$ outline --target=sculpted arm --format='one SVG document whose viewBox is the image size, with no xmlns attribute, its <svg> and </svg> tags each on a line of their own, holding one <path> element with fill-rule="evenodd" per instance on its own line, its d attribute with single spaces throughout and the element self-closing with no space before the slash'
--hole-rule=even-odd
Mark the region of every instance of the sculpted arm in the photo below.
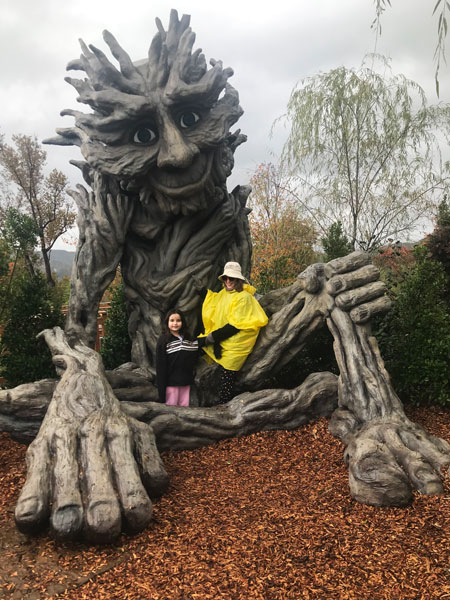
<svg viewBox="0 0 450 600">
<path fill-rule="evenodd" d="M 290 361 L 305 345 L 316 329 L 324 324 L 334 309 L 348 313 L 352 322 L 359 323 L 368 322 L 372 317 L 389 309 L 390 301 L 385 295 L 385 285 L 379 281 L 379 272 L 370 262 L 369 256 L 362 252 L 355 252 L 345 257 L 325 264 L 319 263 L 310 266 L 302 272 L 291 286 L 270 292 L 259 301 L 270 318 L 269 323 L 261 332 L 254 350 L 247 360 L 242 370 L 240 384 L 245 388 L 253 386 L 267 374 L 275 372 Z"/>
<path fill-rule="evenodd" d="M 122 256 L 124 241 L 133 213 L 133 204 L 131 199 L 116 190 L 112 192 L 108 189 L 101 175 L 95 174 L 93 184 L 93 189 L 90 193 L 81 185 L 72 195 L 78 206 L 79 212 L 77 223 L 79 230 L 79 239 L 71 277 L 71 291 L 66 329 L 69 340 L 81 340 L 92 347 L 96 340 L 98 306 L 105 290 L 114 278 L 117 268 Z"/>
</svg>

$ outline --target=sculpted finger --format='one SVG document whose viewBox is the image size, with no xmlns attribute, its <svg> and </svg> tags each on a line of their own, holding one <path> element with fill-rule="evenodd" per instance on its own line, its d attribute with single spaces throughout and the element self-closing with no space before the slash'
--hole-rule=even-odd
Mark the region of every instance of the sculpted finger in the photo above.
<svg viewBox="0 0 450 600">
<path fill-rule="evenodd" d="M 390 299 L 386 296 L 384 296 L 372 301 L 353 308 L 349 313 L 352 320 L 355 324 L 361 324 L 367 322 L 377 315 L 384 314 L 390 310 L 392 303 Z"/>
<path fill-rule="evenodd" d="M 333 275 L 351 272 L 356 270 L 370 263 L 371 261 L 370 255 L 360 250 L 353 252 L 346 256 L 334 259 L 325 264 L 325 272 L 327 279 L 330 279 Z"/>
<path fill-rule="evenodd" d="M 420 448 L 421 452 L 428 461 L 438 470 L 443 466 L 450 464 L 450 445 L 446 440 L 435 437 L 431 435 L 418 425 L 414 423 L 414 431 L 404 430 L 400 430 L 399 433 L 403 443 L 409 448 L 416 449 Z"/>
<path fill-rule="evenodd" d="M 93 413 L 84 423 L 80 433 L 80 451 L 83 476 L 83 494 L 87 500 L 84 517 L 84 530 L 87 538 L 97 543 L 108 543 L 120 534 L 121 526 L 121 512 L 112 481 L 113 477 L 107 452 L 103 421 L 104 417 L 99 413 Z"/>
<path fill-rule="evenodd" d="M 443 486 L 439 475 L 434 469 L 432 465 L 418 452 L 405 445 L 400 436 L 395 430 L 387 430 L 385 433 L 385 440 L 400 466 L 405 470 L 414 486 L 417 490 L 424 494 L 438 494 L 443 493 Z"/>
<path fill-rule="evenodd" d="M 410 476 L 419 491 L 425 494 L 438 494 L 443 493 L 443 486 L 440 473 L 442 467 L 450 465 L 450 445 L 445 441 L 430 435 L 416 424 L 414 432 L 402 430 L 399 431 L 399 436 L 401 440 L 413 455 L 418 457 L 417 461 L 411 461 Z"/>
<path fill-rule="evenodd" d="M 358 288 L 378 280 L 379 276 L 379 270 L 373 265 L 369 264 L 354 271 L 336 275 L 330 278 L 326 285 L 326 290 L 331 296 L 335 296 L 347 290 Z"/>
<path fill-rule="evenodd" d="M 165 493 L 169 485 L 169 478 L 156 445 L 154 433 L 151 426 L 130 418 L 129 422 L 133 432 L 135 453 L 144 486 L 151 497 L 158 497 Z"/>
<path fill-rule="evenodd" d="M 359 288 L 350 290 L 339 294 L 336 298 L 336 305 L 343 310 L 348 311 L 356 306 L 383 296 L 386 291 L 386 287 L 384 283 L 380 281 L 376 281 Z"/>
<path fill-rule="evenodd" d="M 357 438 L 348 445 L 344 455 L 349 468 L 349 484 L 352 497 L 359 502 L 366 504 L 378 506 L 407 506 L 413 498 L 411 482 L 408 476 L 398 464 L 396 460 L 392 460 L 392 453 L 386 444 L 382 444 L 376 440 L 368 438 L 359 444 Z"/>
<path fill-rule="evenodd" d="M 129 528 L 134 532 L 141 531 L 149 524 L 152 514 L 152 504 L 141 481 L 138 469 L 133 454 L 133 448 L 129 426 L 125 417 L 115 416 L 109 418 L 106 428 L 109 452 L 117 490 L 122 508 L 123 515 Z"/>
<path fill-rule="evenodd" d="M 408 457 L 402 464 L 409 476 L 415 488 L 423 494 L 432 495 L 443 494 L 443 484 L 439 475 L 425 459 L 418 453 L 414 452 L 415 453 L 410 452 Z"/>
<path fill-rule="evenodd" d="M 15 519 L 18 529 L 25 533 L 30 533 L 36 531 L 47 522 L 50 512 L 50 458 L 48 445 L 46 439 L 42 437 L 34 440 L 29 447 L 26 454 L 27 472 L 27 478 L 18 500 L 15 511 Z"/>
<path fill-rule="evenodd" d="M 50 523 L 57 537 L 65 539 L 73 538 L 80 532 L 83 521 L 83 508 L 79 486 L 79 472 L 77 458 L 77 437 L 75 431 L 64 427 L 55 428 L 56 431 L 52 440 L 52 449 L 54 456 L 54 486 L 52 512 Z"/>
</svg>

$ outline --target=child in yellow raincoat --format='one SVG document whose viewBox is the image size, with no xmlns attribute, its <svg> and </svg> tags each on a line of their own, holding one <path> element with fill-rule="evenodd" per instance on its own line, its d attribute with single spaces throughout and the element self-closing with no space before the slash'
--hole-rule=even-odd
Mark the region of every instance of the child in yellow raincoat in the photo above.
<svg viewBox="0 0 450 600">
<path fill-rule="evenodd" d="M 202 307 L 202 316 L 205 329 L 206 345 L 202 348 L 210 358 L 219 364 L 220 375 L 219 398 L 219 405 L 228 402 L 233 396 L 233 389 L 236 376 L 256 343 L 260 328 L 268 324 L 268 318 L 259 303 L 254 297 L 255 288 L 251 286 L 242 274 L 240 265 L 236 262 L 229 262 L 225 264 L 223 273 L 219 277 L 223 284 L 223 288 L 219 293 L 208 291 Z"/>
</svg>

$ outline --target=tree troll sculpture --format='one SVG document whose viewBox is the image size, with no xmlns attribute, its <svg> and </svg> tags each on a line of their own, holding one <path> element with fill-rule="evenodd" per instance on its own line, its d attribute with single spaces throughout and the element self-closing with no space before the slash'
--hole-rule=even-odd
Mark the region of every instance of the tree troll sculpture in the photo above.
<svg viewBox="0 0 450 600">
<path fill-rule="evenodd" d="M 18 439 L 31 442 L 27 454 L 28 475 L 16 508 L 16 523 L 22 531 L 32 531 L 49 522 L 56 535 L 67 538 L 81 534 L 96 542 L 110 541 L 125 527 L 138 532 L 150 522 L 152 509 L 150 498 L 164 493 L 169 481 L 157 449 L 196 447 L 223 438 L 263 430 L 297 427 L 321 415 L 331 416 L 330 430 L 344 441 L 352 497 L 367 504 L 405 505 L 412 499 L 412 488 L 428 494 L 442 492 L 440 469 L 450 463 L 449 445 L 408 420 L 391 384 L 368 324 L 372 316 L 389 308 L 377 271 L 360 251 L 329 263 L 312 265 L 288 288 L 271 292 L 260 300 L 270 319 L 238 378 L 239 394 L 227 406 L 211 407 L 214 390 L 214 367 L 199 368 L 196 405 L 188 408 L 160 406 L 156 401 L 154 352 L 162 314 L 176 304 L 198 331 L 202 291 L 218 286 L 217 276 L 227 260 L 238 260 L 248 276 L 251 250 L 246 203 L 250 188 L 238 186 L 229 194 L 225 182 L 232 170 L 234 150 L 246 139 L 239 131 L 229 132 L 242 113 L 237 93 L 227 82 L 233 71 L 212 60 L 209 69 L 201 50 L 192 51 L 195 37 L 189 26 L 190 18 L 172 11 L 167 32 L 157 19 L 158 30 L 145 61 L 134 64 L 110 33 L 103 36 L 119 66 L 118 70 L 99 49 L 81 43 L 83 53 L 67 69 L 84 71 L 86 79 L 66 78 L 93 112 L 62 111 L 75 118 L 75 127 L 61 129 L 48 143 L 79 146 L 85 161 L 76 163 L 92 191 L 80 186 L 73 194 L 79 208 L 79 239 L 73 272 L 66 333 L 56 329 L 43 332 L 61 380 L 37 382 L 2 392 L 0 399 L 0 425 Z M 120 263 L 130 315 L 129 324 L 134 366 L 105 373 L 99 355 L 93 351 L 98 304 Z M 318 326 L 326 322 L 332 334 L 340 375 L 313 374 L 294 390 L 261 390 L 268 375 L 291 360 Z"/>
</svg>

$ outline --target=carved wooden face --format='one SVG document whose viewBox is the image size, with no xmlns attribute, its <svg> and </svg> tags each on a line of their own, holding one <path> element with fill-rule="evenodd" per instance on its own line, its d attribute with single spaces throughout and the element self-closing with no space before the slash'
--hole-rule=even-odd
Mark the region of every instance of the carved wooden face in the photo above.
<svg viewBox="0 0 450 600">
<path fill-rule="evenodd" d="M 92 168 L 119 181 L 124 189 L 138 193 L 143 203 L 148 204 L 155 200 L 162 212 L 191 214 L 205 206 L 205 187 L 211 189 L 228 174 L 220 165 L 230 128 L 242 114 L 237 92 L 226 82 L 233 72 L 218 61 L 211 60 L 212 67 L 208 69 L 202 50 L 191 51 L 196 37 L 189 27 L 189 18 L 185 14 L 180 21 L 176 12 L 172 10 L 169 28 L 166 33 L 160 24 L 150 47 L 148 60 L 135 64 L 109 32 L 104 32 L 104 38 L 120 66 L 119 70 L 95 47 L 82 44 L 83 56 L 69 64 L 68 68 L 86 71 L 87 80 L 65 78 L 79 93 L 79 101 L 89 105 L 94 111 L 88 114 L 70 110 L 62 111 L 75 117 L 75 127 L 58 131 L 65 143 L 78 143 L 85 159 Z M 228 169 L 230 161 L 228 156 L 224 159 Z"/>
<path fill-rule="evenodd" d="M 140 123 L 132 133 L 132 143 L 141 147 L 142 151 L 152 155 L 152 159 L 149 165 L 148 178 L 150 185 L 160 192 L 170 196 L 189 196 L 203 187 L 210 175 L 213 155 L 213 148 L 217 145 L 212 134 L 210 111 L 196 106 L 182 105 L 176 105 L 170 106 L 158 105 L 154 115 Z"/>
<path fill-rule="evenodd" d="M 82 142 L 81 150 L 88 163 L 103 173 L 130 182 L 131 189 L 145 187 L 174 198 L 189 197 L 203 189 L 210 177 L 215 152 L 222 145 L 231 125 L 238 119 L 242 111 L 238 104 L 237 95 L 231 86 L 227 86 L 224 96 L 210 105 L 206 99 L 194 98 L 181 101 L 176 97 L 172 100 L 159 91 L 151 92 L 145 97 L 131 97 L 127 106 L 114 107 L 107 119 L 107 128 L 97 119 L 95 126 L 96 131 L 89 131 L 89 138 Z"/>
</svg>

